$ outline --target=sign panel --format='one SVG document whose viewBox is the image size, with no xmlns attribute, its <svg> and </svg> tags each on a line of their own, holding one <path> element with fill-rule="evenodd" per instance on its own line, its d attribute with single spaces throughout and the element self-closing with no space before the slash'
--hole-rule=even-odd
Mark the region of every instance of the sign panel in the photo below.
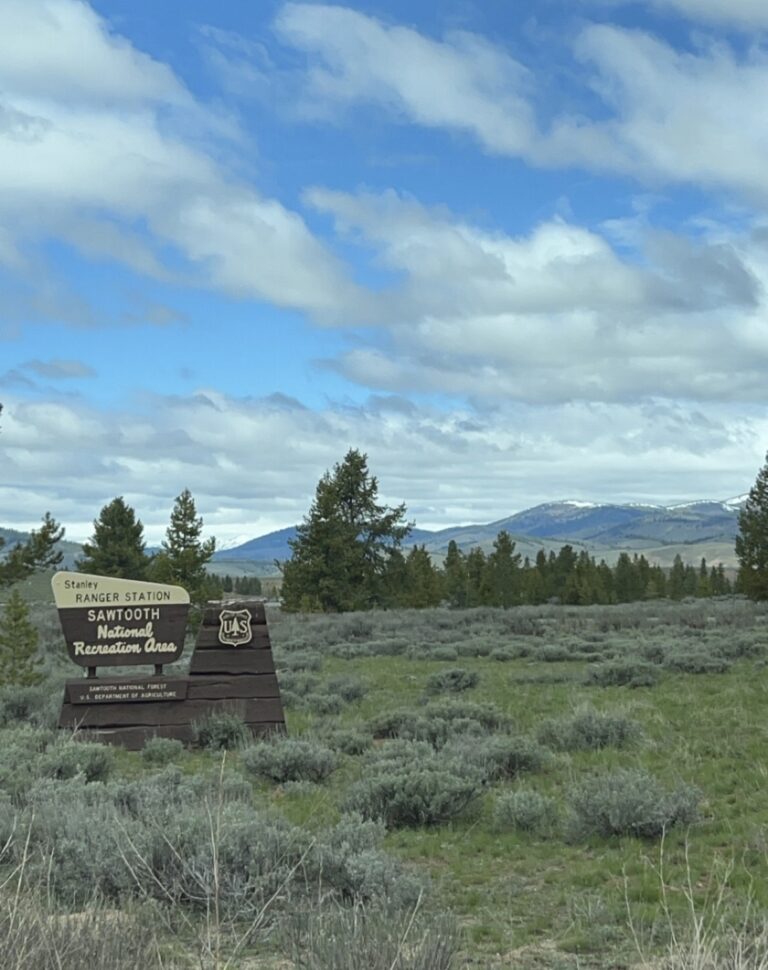
<svg viewBox="0 0 768 970">
<path fill-rule="evenodd" d="M 133 679 L 123 678 L 112 680 L 97 678 L 68 683 L 66 689 L 69 702 L 73 704 L 106 704 L 185 700 L 188 692 L 188 679 L 181 678 L 173 679 Z"/>
<path fill-rule="evenodd" d="M 159 665 L 172 663 L 182 655 L 190 601 L 188 593 L 182 587 L 77 573 L 59 572 L 52 578 L 52 588 L 70 659 L 84 667 L 151 664 Z"/>
</svg>

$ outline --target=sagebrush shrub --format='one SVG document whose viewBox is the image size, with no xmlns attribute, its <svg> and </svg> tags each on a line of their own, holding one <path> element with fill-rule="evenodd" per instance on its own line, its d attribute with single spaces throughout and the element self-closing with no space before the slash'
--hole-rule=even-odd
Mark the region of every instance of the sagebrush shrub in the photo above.
<svg viewBox="0 0 768 970">
<path fill-rule="evenodd" d="M 325 685 L 325 692 L 329 694 L 339 696 L 344 703 L 353 703 L 363 698 L 368 693 L 368 685 L 361 679 L 357 677 L 348 675 L 338 675 L 329 679 Z"/>
<path fill-rule="evenodd" d="M 223 712 L 213 712 L 193 726 L 195 741 L 198 746 L 209 749 L 218 750 L 230 750 L 240 747 L 250 739 L 251 735 L 243 720 L 235 713 Z"/>
<path fill-rule="evenodd" d="M 319 715 L 334 715 L 338 714 L 342 711 L 344 704 L 342 697 L 336 694 L 325 693 L 319 691 L 308 694 L 304 699 L 307 707 L 312 713 Z"/>
<path fill-rule="evenodd" d="M 442 751 L 443 756 L 474 767 L 482 771 L 484 777 L 489 781 L 515 778 L 522 774 L 540 771 L 545 767 L 551 755 L 535 741 L 525 736 L 496 734 L 487 736 L 467 738 L 463 737 L 448 741 Z"/>
<path fill-rule="evenodd" d="M 401 709 L 380 715 L 371 721 L 369 726 L 375 738 L 402 738 L 428 741 L 436 747 L 442 746 L 448 738 L 460 734 L 481 734 L 508 728 L 509 719 L 493 705 L 476 703 L 450 698 L 428 702 L 421 710 Z"/>
<path fill-rule="evenodd" d="M 326 744 L 332 749 L 350 755 L 358 755 L 369 749 L 374 741 L 371 734 L 357 727 L 340 727 L 332 730 L 325 731 L 320 735 L 319 740 Z"/>
<path fill-rule="evenodd" d="M 425 692 L 430 695 L 442 693 L 457 693 L 476 687 L 479 681 L 479 674 L 475 671 L 469 671 L 464 668 L 451 668 L 433 673 L 428 677 L 425 687 Z"/>
<path fill-rule="evenodd" d="M 482 786 L 476 777 L 457 772 L 451 764 L 441 767 L 435 764 L 417 763 L 406 766 L 393 767 L 354 783 L 342 805 L 343 811 L 360 813 L 364 818 L 381 819 L 388 828 L 427 826 L 443 823 L 461 816 L 480 795 Z"/>
<path fill-rule="evenodd" d="M 672 791 L 667 791 L 654 776 L 642 769 L 622 768 L 610 772 L 595 774 L 575 786 L 570 792 L 569 803 L 571 814 L 569 829 L 571 837 L 631 835 L 646 838 L 656 838 L 673 826 L 690 824 L 698 819 L 701 793 L 691 786 L 682 785 Z"/>
<path fill-rule="evenodd" d="M 321 782 L 336 769 L 338 762 L 337 754 L 328 747 L 316 741 L 283 737 L 279 737 L 267 742 L 262 742 L 251 746 L 242 751 L 241 759 L 247 769 L 258 776 L 280 783 L 290 781 Z"/>
<path fill-rule="evenodd" d="M 295 966 L 308 970 L 429 970 L 452 970 L 456 965 L 461 938 L 454 917 L 421 913 L 415 919 L 413 913 L 379 905 L 366 907 L 330 910 L 326 907 L 307 917 L 291 919 L 283 931 Z"/>
<path fill-rule="evenodd" d="M 696 674 L 723 673 L 731 668 L 733 662 L 725 657 L 705 652 L 704 650 L 682 650 L 669 652 L 663 662 L 664 667 L 672 671 Z"/>
<path fill-rule="evenodd" d="M 103 744 L 74 740 L 64 738 L 51 745 L 40 758 L 40 775 L 57 779 L 69 779 L 81 774 L 86 782 L 103 781 L 108 777 L 113 767 L 115 756 L 114 749 Z"/>
<path fill-rule="evenodd" d="M 597 750 L 608 747 L 623 748 L 633 743 L 641 737 L 640 725 L 635 721 L 623 715 L 599 711 L 589 706 L 582 706 L 570 716 L 547 720 L 542 723 L 537 733 L 537 737 L 540 743 L 555 750 L 565 751 L 588 750 Z"/>
<path fill-rule="evenodd" d="M 153 737 L 146 741 L 141 752 L 142 760 L 148 764 L 159 766 L 163 766 L 179 760 L 184 755 L 184 745 L 179 739 L 160 737 Z"/>
<path fill-rule="evenodd" d="M 658 681 L 660 676 L 657 666 L 639 658 L 624 658 L 590 665 L 585 675 L 585 684 L 596 686 L 627 686 L 635 688 L 655 685 Z"/>
<path fill-rule="evenodd" d="M 501 793 L 493 804 L 492 827 L 497 831 L 516 830 L 539 834 L 548 834 L 556 829 L 559 819 L 559 811 L 556 801 L 550 797 L 531 790 L 519 789 L 514 791 Z"/>
<path fill-rule="evenodd" d="M 321 654 L 317 652 L 312 652 L 305 650 L 299 650 L 290 652 L 284 651 L 279 652 L 275 659 L 277 668 L 280 670 L 295 672 L 300 671 L 312 671 L 317 672 L 322 668 L 323 662 L 323 658 Z"/>
</svg>

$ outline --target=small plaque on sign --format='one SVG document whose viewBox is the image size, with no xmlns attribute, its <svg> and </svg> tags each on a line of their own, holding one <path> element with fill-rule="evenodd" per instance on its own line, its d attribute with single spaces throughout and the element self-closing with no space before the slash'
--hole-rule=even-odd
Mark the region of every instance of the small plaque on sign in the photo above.
<svg viewBox="0 0 768 970">
<path fill-rule="evenodd" d="M 238 646 L 251 642 L 252 638 L 251 623 L 252 619 L 250 611 L 246 609 L 234 611 L 232 610 L 222 609 L 219 615 L 219 640 L 223 645 Z"/>
<path fill-rule="evenodd" d="M 61 572 L 52 577 L 52 588 L 70 659 L 83 667 L 149 664 L 158 665 L 170 664 L 179 658 L 183 650 L 190 595 L 181 587 L 84 574 Z"/>
<path fill-rule="evenodd" d="M 79 683 L 68 683 L 67 688 L 70 703 L 86 705 L 118 703 L 132 703 L 186 700 L 189 682 L 185 679 L 169 679 L 159 678 L 151 680 L 85 680 Z"/>
</svg>

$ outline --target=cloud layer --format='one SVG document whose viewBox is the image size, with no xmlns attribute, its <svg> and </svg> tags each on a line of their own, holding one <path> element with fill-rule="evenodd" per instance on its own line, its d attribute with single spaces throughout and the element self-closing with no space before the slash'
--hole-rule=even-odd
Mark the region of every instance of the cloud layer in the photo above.
<svg viewBox="0 0 768 970">
<path fill-rule="evenodd" d="M 70 538 L 86 538 L 102 505 L 120 493 L 135 507 L 152 542 L 163 537 L 173 497 L 189 487 L 210 533 L 225 537 L 251 531 L 254 536 L 299 521 L 308 509 L 319 477 L 352 446 L 366 451 L 385 502 L 404 502 L 421 527 L 491 521 L 542 501 L 570 497 L 612 501 L 682 500 L 701 495 L 725 498 L 744 490 L 761 463 L 760 444 L 768 435 L 768 421 L 763 415 L 721 405 L 704 412 L 697 407 L 650 401 L 641 408 L 577 403 L 546 407 L 508 404 L 484 414 L 461 408 L 448 412 L 420 408 L 394 397 L 373 398 L 365 408 L 335 407 L 317 413 L 282 398 L 236 400 L 216 391 L 203 391 L 186 398 L 153 398 L 141 412 L 106 413 L 64 400 L 32 404 L 10 398 L 3 422 L 4 467 L 0 487 L 0 508 L 15 510 L 14 522 L 21 527 L 33 527 L 46 507 L 67 524 Z"/>
<path fill-rule="evenodd" d="M 318 373 L 358 384 L 362 405 L 332 400 L 316 411 L 282 394 L 249 398 L 228 390 L 227 374 L 205 375 L 211 386 L 178 396 L 137 385 L 109 412 L 88 397 L 101 372 L 73 351 L 27 350 L 0 374 L 3 404 L 0 523 L 31 526 L 47 507 L 80 538 L 102 506 L 118 492 L 135 506 L 154 541 L 163 533 L 173 496 L 190 487 L 211 531 L 225 535 L 266 531 L 301 519 L 319 476 L 351 446 L 366 450 L 388 501 L 405 501 L 421 526 L 492 520 L 543 499 L 670 500 L 743 493 L 753 479 L 766 441 L 765 376 L 768 369 L 768 113 L 768 56 L 760 36 L 751 44 L 740 31 L 768 28 L 765 4 L 749 0 L 655 0 L 646 31 L 609 22 L 623 0 L 581 3 L 578 23 L 568 20 L 550 57 L 555 75 L 494 39 L 466 30 L 418 29 L 335 4 L 285 3 L 258 39 L 210 25 L 187 25 L 196 57 L 213 69 L 230 101 L 205 100 L 191 80 L 133 43 L 83 0 L 4 0 L 0 5 L 0 341 L 10 342 L 39 321 L 97 329 L 105 324 L 87 285 L 75 286 L 57 252 L 74 250 L 87 266 L 117 265 L 137 284 L 135 300 L 108 320 L 140 327 L 151 348 L 151 326 L 177 326 L 184 315 L 141 290 L 142 282 L 174 294 L 192 291 L 270 311 L 273 329 L 290 314 L 324 333 L 338 329 Z M 470 175 L 465 198 L 429 204 L 396 185 L 365 188 L 367 169 L 347 167 L 344 141 L 350 125 L 386 127 L 393 147 L 411 149 L 403 133 L 424 132 L 441 165 L 487 163 L 523 173 L 504 214 L 476 214 Z M 611 177 L 619 211 L 580 221 L 564 200 L 559 217 L 526 209 L 524 173 Z M 281 162 L 258 140 L 262 130 L 304 133 L 305 172 L 312 172 L 313 137 L 334 145 L 339 162 L 332 174 L 283 191 L 262 173 Z M 656 203 L 683 188 L 688 194 L 676 217 L 657 216 Z M 672 18 L 678 33 L 650 32 Z M 226 329 L 213 320 L 211 337 L 226 340 Z"/>
</svg>

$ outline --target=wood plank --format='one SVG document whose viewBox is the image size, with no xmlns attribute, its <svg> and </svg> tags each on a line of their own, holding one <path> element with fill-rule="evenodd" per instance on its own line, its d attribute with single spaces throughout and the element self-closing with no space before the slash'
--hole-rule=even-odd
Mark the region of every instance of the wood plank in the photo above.
<svg viewBox="0 0 768 970">
<path fill-rule="evenodd" d="M 195 699 L 249 698 L 274 697 L 281 697 L 277 677 L 273 674 L 247 675 L 224 675 L 199 675 L 189 679 L 188 698 Z"/>
<path fill-rule="evenodd" d="M 271 642 L 266 625 L 251 625 L 251 637 L 248 641 L 232 646 L 222 643 L 219 638 L 219 626 L 200 627 L 195 644 L 195 650 L 208 648 L 245 650 L 254 649 L 271 649 Z"/>
<path fill-rule="evenodd" d="M 202 622 L 203 627 L 213 626 L 218 627 L 220 622 L 219 615 L 222 609 L 231 611 L 248 610 L 251 614 L 251 625 L 267 624 L 264 602 L 245 599 L 246 600 L 230 601 L 207 606 L 203 611 Z"/>
<path fill-rule="evenodd" d="M 189 671 L 191 676 L 198 674 L 266 674 L 275 672 L 275 665 L 271 650 L 244 650 L 236 648 L 226 649 L 206 649 L 195 652 L 191 659 Z"/>
<path fill-rule="evenodd" d="M 128 727 L 190 724 L 204 719 L 214 713 L 233 713 L 245 722 L 280 721 L 284 716 L 280 698 L 223 698 L 219 699 L 118 705 L 96 705 L 92 706 L 63 704 L 58 727 L 76 728 L 103 727 Z"/>
</svg>

